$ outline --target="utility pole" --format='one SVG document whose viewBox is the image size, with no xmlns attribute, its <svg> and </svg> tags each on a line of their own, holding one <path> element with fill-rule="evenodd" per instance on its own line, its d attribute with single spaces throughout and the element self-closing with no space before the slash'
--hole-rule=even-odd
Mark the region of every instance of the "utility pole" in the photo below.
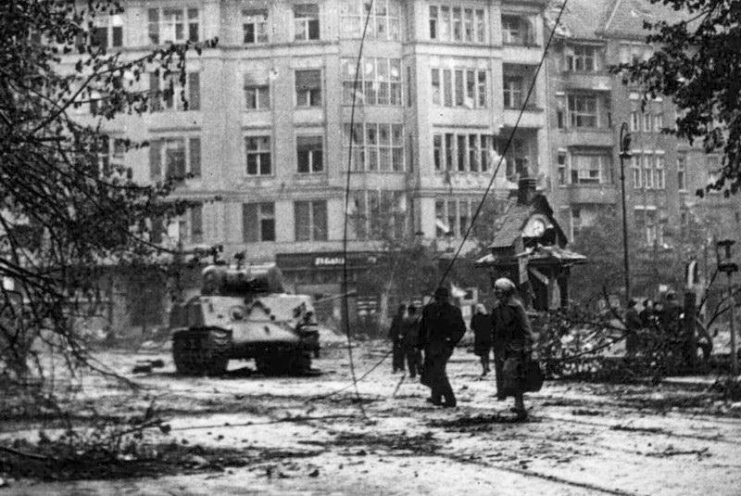
<svg viewBox="0 0 741 496">
<path fill-rule="evenodd" d="M 632 156 L 630 151 L 631 143 L 631 133 L 630 135 L 628 124 L 624 122 L 621 126 L 620 131 L 620 150 L 619 157 L 620 161 L 622 196 L 622 222 L 623 238 L 624 260 L 625 294 L 625 299 L 626 309 L 630 298 L 630 282 L 629 259 L 628 239 L 627 216 L 626 197 L 625 174 L 625 166 L 624 161 Z"/>
</svg>

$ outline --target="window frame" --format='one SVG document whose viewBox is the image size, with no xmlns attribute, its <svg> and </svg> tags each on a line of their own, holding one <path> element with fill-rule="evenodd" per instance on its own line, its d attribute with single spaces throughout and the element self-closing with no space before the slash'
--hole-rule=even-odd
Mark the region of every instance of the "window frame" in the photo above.
<svg viewBox="0 0 741 496">
<path fill-rule="evenodd" d="M 292 10 L 294 35 L 293 40 L 299 42 L 308 42 L 322 40 L 321 31 L 321 9 L 319 3 L 310 3 L 301 3 L 294 4 Z M 298 17 L 296 12 L 302 8 L 313 7 L 309 10 L 316 10 L 316 14 L 303 17 Z M 299 25 L 303 26 L 299 30 Z"/>
<path fill-rule="evenodd" d="M 203 37 L 203 23 L 201 19 L 202 13 L 200 6 L 190 5 L 179 6 L 166 4 L 155 7 L 147 7 L 148 23 L 148 40 L 151 45 L 176 44 L 182 44 L 188 42 L 199 42 Z M 167 20 L 165 14 L 178 12 L 182 14 L 182 21 L 180 22 Z M 165 35 L 167 28 L 171 29 L 174 35 L 173 39 L 165 39 Z M 182 35 L 178 38 L 178 25 L 181 24 Z"/>
<path fill-rule="evenodd" d="M 242 29 L 242 44 L 250 46 L 270 43 L 270 14 L 269 9 L 244 9 L 241 11 Z M 252 25 L 252 31 L 253 41 L 247 41 L 247 27 Z M 264 14 L 264 18 L 261 22 L 257 17 Z"/>
<path fill-rule="evenodd" d="M 296 136 L 295 148 L 296 152 L 296 162 L 297 166 L 296 170 L 298 174 L 305 175 L 323 174 L 326 173 L 324 161 L 325 159 L 325 149 L 324 136 L 320 134 L 312 134 L 310 135 L 300 135 Z M 311 139 L 314 145 L 318 144 L 322 147 L 319 149 L 314 148 L 300 149 L 302 139 L 308 144 Z M 306 170 L 302 170 L 302 154 L 306 152 L 306 157 L 308 161 L 305 165 Z M 316 159 L 317 151 L 320 155 L 319 160 Z"/>
<path fill-rule="evenodd" d="M 299 201 L 294 201 L 294 238 L 296 242 L 305 241 L 328 241 L 328 212 L 326 200 L 303 200 Z M 305 223 L 300 217 L 300 208 L 306 208 L 307 218 Z"/>
<path fill-rule="evenodd" d="M 322 108 L 324 100 L 324 90 L 323 73 L 321 69 L 294 69 L 294 86 L 295 104 L 296 108 Z M 299 81 L 301 73 L 306 73 L 306 78 L 311 81 L 318 80 L 318 86 L 307 86 L 304 88 L 299 88 Z M 318 74 L 317 78 L 314 73 Z M 309 72 L 313 75 L 308 75 Z"/>
<path fill-rule="evenodd" d="M 242 243 L 277 242 L 276 217 L 275 202 L 247 202 L 242 204 Z M 255 229 L 254 233 L 250 233 L 250 227 Z M 249 218 L 254 212 L 254 219 Z M 248 211 L 252 209 L 255 211 Z"/>
<path fill-rule="evenodd" d="M 257 177 L 270 176 L 274 175 L 273 166 L 272 136 L 268 135 L 244 135 L 245 167 L 245 175 L 249 177 Z M 250 163 L 251 157 L 255 157 L 253 164 Z M 252 142 L 257 146 L 249 148 Z M 267 142 L 266 147 L 262 146 Z"/>
</svg>

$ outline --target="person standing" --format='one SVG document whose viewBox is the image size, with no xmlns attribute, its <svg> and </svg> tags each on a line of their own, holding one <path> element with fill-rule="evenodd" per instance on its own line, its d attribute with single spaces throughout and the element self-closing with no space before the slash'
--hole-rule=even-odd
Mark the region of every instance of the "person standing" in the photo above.
<svg viewBox="0 0 741 496">
<path fill-rule="evenodd" d="M 474 353 L 479 356 L 482 367 L 482 376 L 485 376 L 490 370 L 490 357 L 493 341 L 493 330 L 491 316 L 487 313 L 484 304 L 477 304 L 475 313 L 471 321 L 471 328 L 474 332 Z"/>
<path fill-rule="evenodd" d="M 418 347 L 419 341 L 419 336 L 420 318 L 417 314 L 415 305 L 409 305 L 407 309 L 407 314 L 403 319 L 400 328 L 400 339 L 404 358 L 405 358 L 410 378 L 415 378 L 420 367 L 421 358 L 420 357 L 421 354 Z"/>
<path fill-rule="evenodd" d="M 514 296 L 515 286 L 513 282 L 505 277 L 495 280 L 494 293 L 498 300 L 492 310 L 492 319 L 495 348 L 499 347 L 502 358 L 502 380 L 497 380 L 497 395 L 500 400 L 512 395 L 515 400 L 516 421 L 527 421 L 528 415 L 524 404 L 525 380 L 526 366 L 531 357 L 534 340 L 530 322 L 523 306 Z"/>
<path fill-rule="evenodd" d="M 448 288 L 438 287 L 434 294 L 434 301 L 424 307 L 420 324 L 420 347 L 424 348 L 425 354 L 421 382 L 430 388 L 431 396 L 426 400 L 435 405 L 446 407 L 455 407 L 457 402 L 446 372 L 446 365 L 452 354 L 456 345 L 464 335 L 466 328 L 460 309 L 449 302 L 450 294 Z"/>
<path fill-rule="evenodd" d="M 396 313 L 392 319 L 391 325 L 389 330 L 388 337 L 392 344 L 392 364 L 393 372 L 402 371 L 404 370 L 404 359 L 400 335 L 401 325 L 406 309 L 406 305 L 400 304 Z"/>
</svg>

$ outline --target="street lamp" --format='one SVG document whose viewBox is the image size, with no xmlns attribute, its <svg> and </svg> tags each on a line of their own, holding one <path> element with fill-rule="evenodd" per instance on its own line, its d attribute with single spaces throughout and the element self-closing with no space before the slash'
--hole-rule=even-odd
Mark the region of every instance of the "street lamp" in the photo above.
<svg viewBox="0 0 741 496">
<path fill-rule="evenodd" d="M 621 172 L 622 202 L 622 217 L 623 237 L 624 259 L 625 292 L 626 304 L 626 309 L 630 298 L 630 283 L 629 260 L 628 240 L 627 217 L 625 178 L 625 170 L 624 163 L 625 159 L 629 159 L 632 155 L 630 151 L 632 137 L 629 131 L 628 124 L 624 122 L 621 126 L 620 131 L 620 151 L 619 155 Z"/>
<path fill-rule="evenodd" d="M 727 239 L 716 242 L 716 259 L 719 272 L 723 272 L 727 275 L 730 310 L 731 366 L 732 373 L 734 377 L 739 375 L 736 339 L 734 325 L 734 312 L 735 300 L 733 295 L 731 279 L 733 273 L 739 270 L 738 264 L 731 262 L 731 247 L 736 241 Z M 722 256 L 721 249 L 725 250 L 724 256 Z"/>
</svg>

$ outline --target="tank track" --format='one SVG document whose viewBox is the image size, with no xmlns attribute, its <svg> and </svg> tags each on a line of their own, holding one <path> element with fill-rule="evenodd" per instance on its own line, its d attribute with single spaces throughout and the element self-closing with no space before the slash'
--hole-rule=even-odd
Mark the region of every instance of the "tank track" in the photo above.
<svg viewBox="0 0 741 496">
<path fill-rule="evenodd" d="M 203 375 L 214 376 L 223 375 L 226 371 L 232 345 L 230 332 L 222 329 L 189 329 L 177 331 L 173 335 L 173 356 L 177 372 L 184 375 Z"/>
</svg>

